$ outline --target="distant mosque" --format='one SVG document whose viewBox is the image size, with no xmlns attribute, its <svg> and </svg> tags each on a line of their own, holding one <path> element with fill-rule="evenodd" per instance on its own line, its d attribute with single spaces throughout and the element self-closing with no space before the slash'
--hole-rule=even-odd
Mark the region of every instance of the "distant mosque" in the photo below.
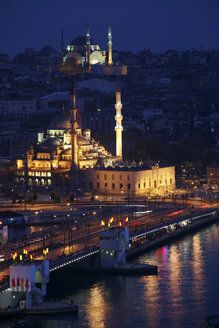
<svg viewBox="0 0 219 328">
<path fill-rule="evenodd" d="M 89 192 L 92 194 L 111 194 L 129 196 L 142 195 L 146 196 L 165 195 L 169 194 L 175 190 L 175 166 L 161 166 L 157 164 L 149 166 L 144 163 L 137 163 L 129 161 L 123 162 L 122 142 L 123 122 L 121 95 L 119 81 L 117 81 L 116 93 L 115 116 L 115 130 L 116 144 L 115 155 L 113 155 L 91 137 L 91 131 L 87 129 L 83 131 L 79 125 L 77 115 L 76 93 L 73 87 L 70 93 L 71 101 L 71 105 L 67 113 L 53 119 L 47 131 L 38 133 L 38 146 L 30 148 L 26 155 L 26 159 L 17 159 L 16 183 L 24 183 L 26 178 L 29 186 L 45 187 L 52 186 L 58 186 L 69 187 L 75 191 Z"/>
<path fill-rule="evenodd" d="M 62 58 L 62 62 L 58 69 L 64 72 L 71 75 L 82 73 L 94 73 L 98 72 L 99 74 L 108 75 L 127 75 L 127 66 L 113 65 L 112 43 L 112 39 L 111 26 L 108 26 L 108 53 L 106 53 L 106 50 L 101 50 L 100 46 L 94 42 L 90 35 L 90 31 L 87 25 L 86 35 L 79 36 L 73 39 L 71 43 L 67 46 L 65 52 L 64 49 L 63 31 L 62 33 L 61 50 Z"/>
</svg>

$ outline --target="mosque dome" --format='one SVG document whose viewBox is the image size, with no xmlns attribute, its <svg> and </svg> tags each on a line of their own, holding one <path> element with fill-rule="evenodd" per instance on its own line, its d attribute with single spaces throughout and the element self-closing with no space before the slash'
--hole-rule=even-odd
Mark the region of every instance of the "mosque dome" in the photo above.
<svg viewBox="0 0 219 328">
<path fill-rule="evenodd" d="M 56 147 L 61 145 L 61 140 L 59 138 L 55 137 L 49 137 L 45 139 L 41 145 L 41 146 L 46 147 L 47 147 L 51 148 Z"/>
<path fill-rule="evenodd" d="M 70 44 L 71 45 L 73 45 L 82 46 L 87 44 L 87 39 L 85 35 L 81 35 L 83 36 L 79 36 L 75 38 L 74 38 Z M 94 46 L 95 42 L 91 39 L 90 40 L 90 44 L 93 44 Z"/>
<path fill-rule="evenodd" d="M 45 45 L 40 51 L 40 55 L 43 56 L 49 56 L 50 54 L 57 53 L 57 51 L 50 45 Z"/>
<path fill-rule="evenodd" d="M 67 65 L 80 66 L 82 63 L 82 58 L 79 52 L 75 51 L 71 51 L 73 52 L 68 52 L 65 57 L 64 61 L 65 65 Z"/>
<path fill-rule="evenodd" d="M 71 126 L 70 118 L 62 115 L 63 116 L 59 115 L 61 116 L 56 116 L 51 122 L 49 126 L 48 130 L 65 130 L 72 127 Z"/>
</svg>

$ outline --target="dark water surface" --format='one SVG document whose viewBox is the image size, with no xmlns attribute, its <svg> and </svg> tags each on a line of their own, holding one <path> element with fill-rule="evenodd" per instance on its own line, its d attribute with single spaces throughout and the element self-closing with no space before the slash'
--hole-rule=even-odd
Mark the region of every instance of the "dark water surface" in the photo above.
<svg viewBox="0 0 219 328">
<path fill-rule="evenodd" d="M 57 319 L 51 318 L 43 322 L 43 327 L 105 328 L 160 327 L 170 328 L 187 327 L 205 327 L 205 316 L 219 314 L 219 224 L 215 224 L 189 235 L 176 242 L 150 252 L 136 259 L 136 262 L 144 263 L 149 262 L 158 264 L 159 270 L 158 276 L 132 276 L 128 277 L 110 276 L 59 274 L 52 278 L 48 288 L 48 297 L 70 300 L 73 299 L 80 307 L 79 315 L 73 317 L 67 316 Z"/>
</svg>

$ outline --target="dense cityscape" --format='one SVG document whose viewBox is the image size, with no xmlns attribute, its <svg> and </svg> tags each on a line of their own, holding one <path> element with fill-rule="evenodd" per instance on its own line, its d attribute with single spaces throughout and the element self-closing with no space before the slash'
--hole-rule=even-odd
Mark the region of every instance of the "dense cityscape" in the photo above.
<svg viewBox="0 0 219 328">
<path fill-rule="evenodd" d="M 92 24 L 85 25 L 83 35 L 72 34 L 72 39 L 67 40 L 64 28 L 60 28 L 58 50 L 48 43 L 39 50 L 29 47 L 11 56 L 0 49 L 0 327 L 79 327 L 83 328 L 128 327 L 218 327 L 219 321 L 218 304 L 219 286 L 217 282 L 218 270 L 217 259 L 219 228 L 218 222 L 219 178 L 219 49 L 209 49 L 201 44 L 199 48 L 186 50 L 168 49 L 163 52 L 151 51 L 142 40 L 142 50 L 134 52 L 114 49 L 114 26 L 113 19 L 111 25 L 102 26 L 105 32 L 105 39 L 97 43 Z"/>
</svg>

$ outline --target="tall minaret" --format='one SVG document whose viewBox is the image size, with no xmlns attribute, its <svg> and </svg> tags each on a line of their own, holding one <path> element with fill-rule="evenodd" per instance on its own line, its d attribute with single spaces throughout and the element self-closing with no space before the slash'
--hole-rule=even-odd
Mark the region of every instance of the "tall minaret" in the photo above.
<svg viewBox="0 0 219 328">
<path fill-rule="evenodd" d="M 87 48 L 86 61 L 89 65 L 90 61 L 90 34 L 89 27 L 87 24 L 86 37 L 86 42 Z"/>
<path fill-rule="evenodd" d="M 112 65 L 113 64 L 112 57 L 112 38 L 111 27 L 109 24 L 108 29 L 108 65 Z"/>
<path fill-rule="evenodd" d="M 61 43 L 60 54 L 62 58 L 64 55 L 64 36 L 63 27 L 61 30 Z"/>
<path fill-rule="evenodd" d="M 72 163 L 71 170 L 76 171 L 78 167 L 78 152 L 77 133 L 77 116 L 76 99 L 76 95 L 74 85 L 72 85 L 72 88 L 70 93 L 71 101 L 70 116 L 71 114 L 71 139 L 72 157 Z"/>
<path fill-rule="evenodd" d="M 63 54 L 64 50 L 64 36 L 63 27 L 61 30 L 61 54 Z"/>
<path fill-rule="evenodd" d="M 117 79 L 116 94 L 116 102 L 115 106 L 116 112 L 115 118 L 116 124 L 115 128 L 116 134 L 116 156 L 120 157 L 121 160 L 122 158 L 122 133 L 123 129 L 122 124 L 123 117 L 121 114 L 122 105 L 121 102 L 121 95 L 119 82 L 119 78 Z"/>
</svg>

